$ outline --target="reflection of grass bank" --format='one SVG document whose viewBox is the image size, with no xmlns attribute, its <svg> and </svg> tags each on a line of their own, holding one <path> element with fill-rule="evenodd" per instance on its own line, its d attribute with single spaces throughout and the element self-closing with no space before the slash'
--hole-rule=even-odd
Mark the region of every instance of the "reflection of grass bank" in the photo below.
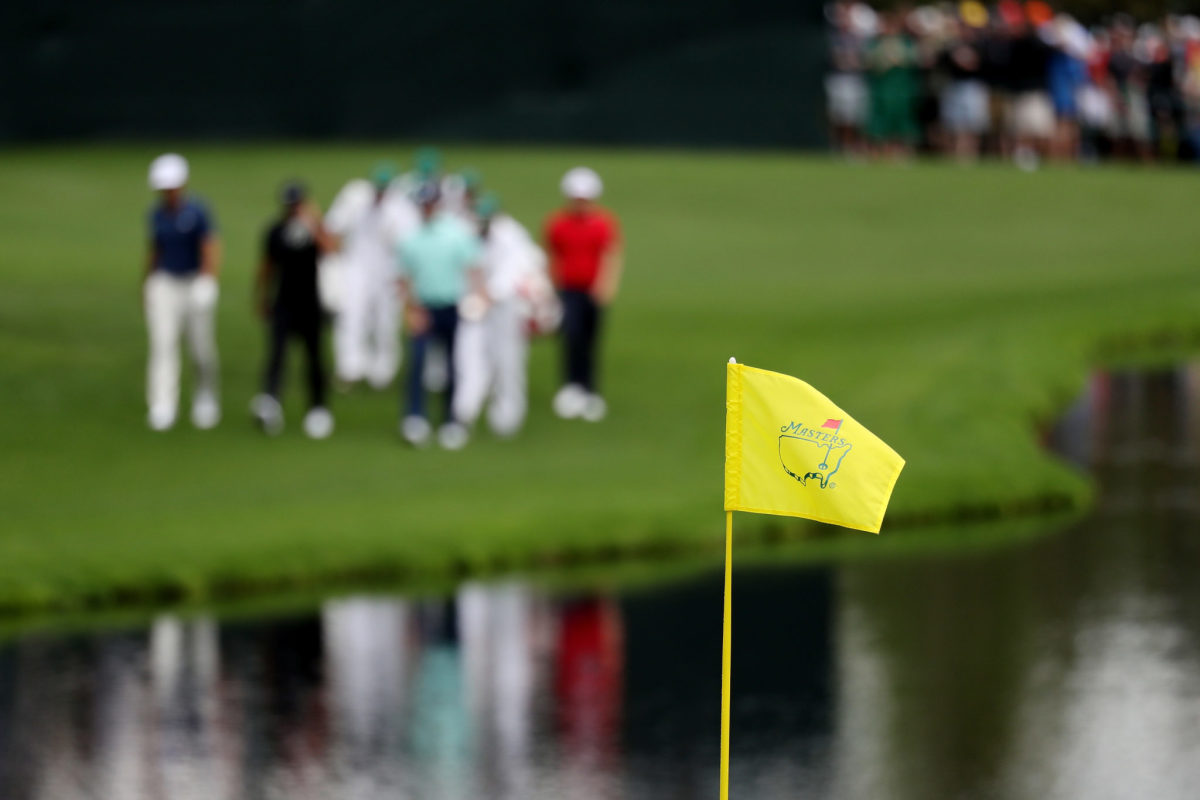
<svg viewBox="0 0 1200 800">
<path fill-rule="evenodd" d="M 240 419 L 256 380 L 262 342 L 247 309 L 255 240 L 280 177 L 303 173 L 322 199 L 389 147 L 283 148 L 207 148 L 192 153 L 196 186 L 215 206 L 228 247 L 220 325 L 228 421 L 210 436 L 183 429 L 155 438 L 142 428 L 140 400 L 144 342 L 135 289 L 142 233 L 144 149 L 75 149 L 0 155 L 0 271 L 6 289 L 0 297 L 0 509 L 0 604 L 11 608 L 173 600 L 311 586 L 332 579 L 406 580 L 683 550 L 719 541 L 724 361 L 729 358 L 800 375 L 824 390 L 908 458 L 893 503 L 892 520 L 911 522 L 1027 514 L 1086 503 L 1087 482 L 1042 453 L 1031 432 L 1075 394 L 1099 342 L 1120 342 L 1167 331 L 1190 347 L 1200 292 L 1192 274 L 1200 231 L 1190 220 L 1192 177 L 1183 172 L 1067 171 L 1025 175 L 1000 168 L 861 169 L 793 157 L 472 150 L 449 155 L 480 167 L 522 220 L 533 223 L 555 200 L 556 176 L 574 161 L 590 160 L 604 173 L 625 225 L 631 264 L 627 290 L 612 318 L 607 358 L 612 417 L 601 426 L 564 425 L 546 415 L 555 355 L 548 345 L 534 349 L 532 420 L 522 440 L 504 444 L 482 435 L 466 453 L 409 453 L 393 439 L 395 400 L 391 394 L 337 398 L 338 434 L 326 444 L 303 441 L 292 428 L 280 441 L 261 442 Z M 797 523 L 745 516 L 738 527 L 746 533 L 797 532 Z"/>
</svg>

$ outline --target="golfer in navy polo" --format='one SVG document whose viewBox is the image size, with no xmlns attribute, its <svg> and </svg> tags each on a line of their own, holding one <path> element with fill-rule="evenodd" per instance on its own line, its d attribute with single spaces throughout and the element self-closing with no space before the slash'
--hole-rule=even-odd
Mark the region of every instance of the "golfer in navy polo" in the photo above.
<svg viewBox="0 0 1200 800">
<path fill-rule="evenodd" d="M 188 161 L 176 154 L 163 154 L 151 163 L 148 185 L 161 196 L 149 215 L 150 241 L 143 292 L 150 347 L 147 378 L 148 424 L 156 432 L 170 429 L 176 421 L 180 389 L 180 344 L 185 331 L 195 371 L 191 415 L 195 427 L 208 430 L 219 422 L 218 363 L 214 332 L 214 317 L 218 296 L 219 245 L 211 216 L 204 204 L 184 191 L 188 180 Z"/>
</svg>

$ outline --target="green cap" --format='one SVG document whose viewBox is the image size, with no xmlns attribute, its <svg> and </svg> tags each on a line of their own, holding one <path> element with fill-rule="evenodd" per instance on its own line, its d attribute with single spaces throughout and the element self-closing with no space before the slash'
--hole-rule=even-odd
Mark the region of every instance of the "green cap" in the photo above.
<svg viewBox="0 0 1200 800">
<path fill-rule="evenodd" d="M 416 152 L 416 171 L 420 179 L 427 180 L 435 176 L 441 169 L 442 160 L 440 151 L 433 147 L 423 147 Z"/>
<path fill-rule="evenodd" d="M 500 205 L 500 201 L 498 195 L 493 192 L 487 192 L 478 199 L 475 205 L 475 212 L 478 217 L 482 219 L 486 219 L 492 217 L 499 211 Z"/>
<path fill-rule="evenodd" d="M 372 183 L 377 187 L 382 188 L 387 186 L 394 178 L 396 174 L 396 167 L 392 162 L 386 161 L 375 163 L 371 171 L 370 178 Z"/>
<path fill-rule="evenodd" d="M 483 181 L 481 173 L 476 169 L 472 167 L 466 167 L 459 171 L 459 175 L 463 182 L 464 187 L 467 191 L 476 192 L 482 187 Z"/>
</svg>

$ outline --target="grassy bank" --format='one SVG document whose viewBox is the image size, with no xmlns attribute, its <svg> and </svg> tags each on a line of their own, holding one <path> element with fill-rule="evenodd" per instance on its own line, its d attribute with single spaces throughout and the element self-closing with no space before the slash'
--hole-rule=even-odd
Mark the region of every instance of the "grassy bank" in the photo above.
<svg viewBox="0 0 1200 800">
<path fill-rule="evenodd" d="M 259 236 L 280 178 L 301 174 L 323 201 L 380 155 L 404 156 L 408 150 L 378 146 L 188 147 L 196 190 L 214 206 L 228 253 L 219 323 L 227 419 L 217 431 L 149 434 L 143 424 L 144 337 L 138 289 L 150 148 L 69 148 L 0 153 L 0 547 L 0 606 L 14 608 L 205 596 L 353 577 L 392 578 L 690 548 L 720 539 L 724 372 L 726 358 L 800 375 L 827 393 L 908 458 L 889 515 L 893 523 L 1035 511 L 1085 502 L 1084 479 L 1041 453 L 1032 431 L 1072 396 L 1100 347 L 1129 348 L 1153 333 L 1189 345 L 1200 300 L 1194 264 L 1200 231 L 1190 218 L 1194 176 L 1185 172 L 1112 169 L 1021 174 L 1002 167 L 861 168 L 793 156 L 461 149 L 447 152 L 450 162 L 479 167 L 516 216 L 533 226 L 556 201 L 556 180 L 565 167 L 585 160 L 601 170 L 624 225 L 630 264 L 625 291 L 611 316 L 604 362 L 611 415 L 602 425 L 566 424 L 548 415 L 557 351 L 546 341 L 533 350 L 531 419 L 520 440 L 501 443 L 482 433 L 464 453 L 412 452 L 397 444 L 395 394 L 360 393 L 336 398 L 337 434 L 328 442 L 311 443 L 298 434 L 299 382 L 288 397 L 290 427 L 281 439 L 264 441 L 242 415 L 257 382 L 263 336 L 249 312 L 249 285 Z M 746 516 L 738 528 L 751 535 L 794 523 Z"/>
</svg>

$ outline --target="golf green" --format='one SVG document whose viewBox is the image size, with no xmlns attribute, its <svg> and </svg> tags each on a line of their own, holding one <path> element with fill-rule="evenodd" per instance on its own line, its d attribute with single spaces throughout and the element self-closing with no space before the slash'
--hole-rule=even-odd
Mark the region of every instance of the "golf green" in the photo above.
<svg viewBox="0 0 1200 800">
<path fill-rule="evenodd" d="M 603 423 L 560 422 L 548 410 L 557 375 L 557 342 L 537 341 L 532 349 L 530 419 L 517 440 L 500 441 L 481 429 L 464 452 L 408 450 L 397 438 L 398 392 L 335 395 L 336 434 L 321 443 L 303 437 L 300 352 L 293 352 L 286 401 L 288 428 L 275 440 L 253 430 L 245 409 L 257 387 L 264 345 L 260 323 L 251 315 L 250 281 L 279 182 L 301 176 L 322 203 L 379 158 L 408 159 L 411 145 L 186 145 L 194 189 L 214 209 L 225 250 L 219 325 L 225 419 L 214 432 L 146 430 L 143 392 L 146 345 L 138 281 L 144 264 L 147 163 L 162 147 L 114 146 L 7 149 L 0 158 L 0 607 L 84 605 L 309 584 L 336 577 L 442 573 L 710 545 L 721 538 L 724 363 L 729 359 L 800 376 L 824 392 L 908 459 L 888 513 L 894 536 L 907 535 L 898 523 L 1023 514 L 1087 504 L 1086 479 L 1043 453 L 1037 428 L 1065 405 L 1097 360 L 1190 345 L 1198 331 L 1200 227 L 1192 219 L 1196 177 L 1182 170 L 1054 168 L 1027 175 L 1003 166 L 857 166 L 797 155 L 512 148 L 452 148 L 445 152 L 448 167 L 475 166 L 512 214 L 534 230 L 558 201 L 557 178 L 577 162 L 594 166 L 606 180 L 605 202 L 620 216 L 627 250 L 627 281 L 606 322 L 602 378 L 611 413 Z M 804 523 L 744 515 L 737 527 L 747 534 Z"/>
</svg>

